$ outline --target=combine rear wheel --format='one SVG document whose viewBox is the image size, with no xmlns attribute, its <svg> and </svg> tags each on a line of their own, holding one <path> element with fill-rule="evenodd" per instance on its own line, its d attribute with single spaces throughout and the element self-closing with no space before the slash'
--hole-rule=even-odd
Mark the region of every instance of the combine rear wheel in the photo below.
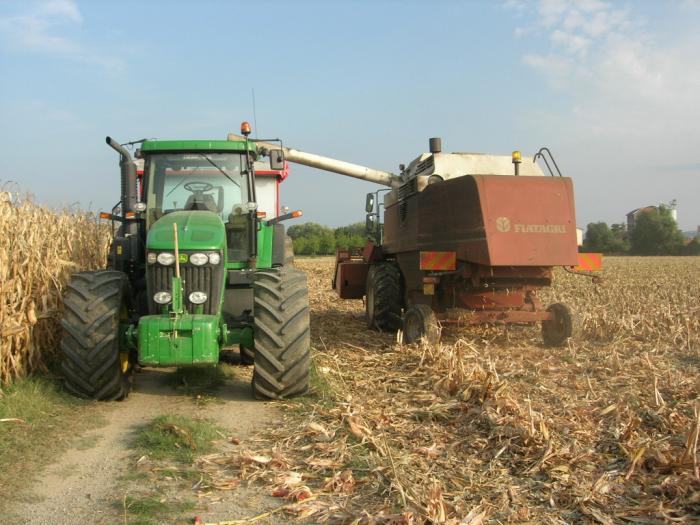
<svg viewBox="0 0 700 525">
<path fill-rule="evenodd" d="M 573 317 L 568 307 L 561 303 L 554 303 L 547 308 L 547 312 L 549 312 L 553 315 L 553 319 L 542 322 L 542 334 L 545 345 L 550 346 L 563 346 L 572 335 L 573 331 Z"/>
<path fill-rule="evenodd" d="M 308 389 L 308 380 L 310 361 L 309 301 L 305 273 L 288 266 L 261 270 L 255 273 L 254 292 L 254 343 L 255 347 L 254 370 L 252 385 L 254 396 L 263 399 L 284 399 L 305 393 Z"/>
<path fill-rule="evenodd" d="M 441 330 L 434 312 L 429 306 L 422 304 L 416 304 L 408 308 L 404 314 L 403 323 L 404 341 L 410 344 L 418 341 L 423 337 L 429 344 L 435 344 L 439 343 Z"/>
<path fill-rule="evenodd" d="M 381 262 L 370 266 L 367 277 L 366 296 L 366 314 L 367 324 L 369 328 L 392 332 L 397 330 L 401 325 L 402 300 L 401 295 L 401 275 L 398 266 L 389 262 Z"/>
<path fill-rule="evenodd" d="M 128 320 L 128 281 L 125 275 L 119 271 L 104 270 L 73 274 L 64 298 L 64 310 L 62 322 L 64 333 L 61 343 L 63 358 L 62 368 L 65 379 L 65 386 L 68 391 L 79 396 L 99 400 L 120 400 L 125 398 L 130 390 L 133 370 L 128 351 L 119 352 L 119 330 L 120 320 Z"/>
</svg>

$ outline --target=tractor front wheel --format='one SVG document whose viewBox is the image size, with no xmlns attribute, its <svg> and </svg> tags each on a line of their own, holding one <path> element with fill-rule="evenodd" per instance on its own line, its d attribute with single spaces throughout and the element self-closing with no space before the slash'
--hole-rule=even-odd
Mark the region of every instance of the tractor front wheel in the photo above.
<svg viewBox="0 0 700 525">
<path fill-rule="evenodd" d="M 409 307 L 406 311 L 403 320 L 404 341 L 410 344 L 419 341 L 422 337 L 430 344 L 436 344 L 439 342 L 441 333 L 440 327 L 434 312 L 428 305 L 420 304 L 416 304 Z"/>
<path fill-rule="evenodd" d="M 76 395 L 97 400 L 120 400 L 126 398 L 130 390 L 133 370 L 128 351 L 119 351 L 119 321 L 128 319 L 128 281 L 126 275 L 119 271 L 102 270 L 73 274 L 64 297 L 64 311 L 61 323 L 64 330 L 61 346 L 63 356 L 62 369 L 65 379 L 65 386 L 68 391 Z"/>
<path fill-rule="evenodd" d="M 277 268 L 265 269 L 256 271 L 254 285 L 254 369 L 252 385 L 254 396 L 261 399 L 284 399 L 303 394 L 308 390 L 310 359 L 310 326 L 308 291 L 305 274 L 289 265 Z"/>
<path fill-rule="evenodd" d="M 547 308 L 547 312 L 552 313 L 552 319 L 543 321 L 542 324 L 542 334 L 545 345 L 554 347 L 563 346 L 572 335 L 573 331 L 573 317 L 568 307 L 561 303 L 554 303 Z"/>
<path fill-rule="evenodd" d="M 249 348 L 239 344 L 240 359 L 239 361 L 241 365 L 249 366 L 254 364 L 254 349 Z"/>
</svg>

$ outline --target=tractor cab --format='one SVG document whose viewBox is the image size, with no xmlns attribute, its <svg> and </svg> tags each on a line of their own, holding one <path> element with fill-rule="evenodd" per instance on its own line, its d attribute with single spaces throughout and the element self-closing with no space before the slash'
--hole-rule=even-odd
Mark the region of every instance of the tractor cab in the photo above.
<svg viewBox="0 0 700 525">
<path fill-rule="evenodd" d="M 255 234 L 256 206 L 255 189 L 252 183 L 252 164 L 257 155 L 254 144 L 245 142 L 218 141 L 145 141 L 140 153 L 144 158 L 144 188 L 146 229 L 150 231 L 160 218 L 176 212 L 184 229 L 190 214 L 206 213 L 225 232 L 227 261 L 246 261 L 256 250 L 252 244 Z M 156 236 L 149 235 L 149 245 L 153 244 Z M 224 249 L 223 246 L 210 246 L 209 249 Z"/>
<path fill-rule="evenodd" d="M 147 181 L 146 201 L 147 205 L 147 223 L 151 224 L 164 215 L 176 211 L 208 211 L 216 214 L 224 221 L 236 210 L 241 210 L 241 204 L 250 201 L 246 165 L 246 156 L 239 153 L 217 152 L 189 152 L 185 153 L 154 153 L 146 156 L 144 175 Z"/>
</svg>

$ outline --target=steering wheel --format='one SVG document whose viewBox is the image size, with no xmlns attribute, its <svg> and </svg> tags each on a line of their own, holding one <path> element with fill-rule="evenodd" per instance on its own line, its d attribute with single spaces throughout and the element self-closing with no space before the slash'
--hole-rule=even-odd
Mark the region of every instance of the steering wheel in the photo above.
<svg viewBox="0 0 700 525">
<path fill-rule="evenodd" d="M 197 181 L 193 181 L 186 183 L 183 187 L 187 190 L 193 193 L 201 193 L 212 190 L 214 187 L 213 185 L 207 182 Z"/>
</svg>

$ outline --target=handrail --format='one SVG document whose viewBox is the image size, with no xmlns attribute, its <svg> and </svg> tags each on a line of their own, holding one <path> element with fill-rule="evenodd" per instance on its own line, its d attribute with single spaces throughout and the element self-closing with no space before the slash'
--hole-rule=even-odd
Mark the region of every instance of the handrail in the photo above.
<svg viewBox="0 0 700 525">
<path fill-rule="evenodd" d="M 546 147 L 542 147 L 533 157 L 533 162 L 536 162 L 537 158 L 542 158 L 551 176 L 555 176 L 543 152 L 547 153 L 559 177 L 563 176 L 550 150 Z"/>
</svg>

